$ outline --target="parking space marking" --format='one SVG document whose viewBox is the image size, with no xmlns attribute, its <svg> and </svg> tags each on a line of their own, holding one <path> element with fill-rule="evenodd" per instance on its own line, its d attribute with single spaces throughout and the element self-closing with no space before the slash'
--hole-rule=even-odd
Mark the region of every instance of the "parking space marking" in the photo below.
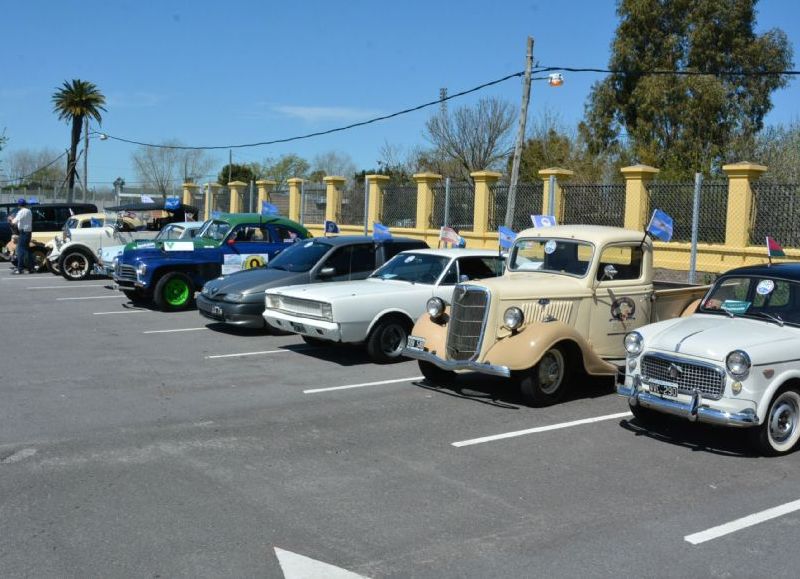
<svg viewBox="0 0 800 579">
<path fill-rule="evenodd" d="M 697 545 L 735 532 L 790 513 L 800 510 L 800 500 L 796 500 L 779 506 L 764 510 L 700 532 L 685 536 L 684 540 L 694 545 Z"/>
<path fill-rule="evenodd" d="M 131 310 L 120 311 L 100 312 L 96 312 L 92 315 L 105 315 L 126 314 L 145 313 L 151 311 L 144 309 L 133 309 Z"/>
<path fill-rule="evenodd" d="M 567 428 L 609 420 L 632 416 L 631 412 L 623 412 L 613 414 L 594 417 L 567 422 L 521 430 L 478 438 L 450 443 L 455 447 L 461 447 L 473 445 L 532 434 Z"/>
<path fill-rule="evenodd" d="M 305 394 L 310 394 L 333 391 L 382 385 L 403 382 L 410 382 L 423 379 L 423 376 L 415 376 L 413 377 L 387 380 L 372 382 L 323 388 L 311 389 L 302 391 Z"/>
<path fill-rule="evenodd" d="M 157 330 L 143 331 L 142 334 L 154 334 L 165 333 L 184 332 L 206 330 L 210 329 L 206 327 L 198 327 L 196 328 L 173 329 L 165 330 Z"/>
<path fill-rule="evenodd" d="M 109 296 L 98 296 L 76 297 L 56 298 L 56 301 L 69 301 L 81 300 L 104 299 L 119 299 L 123 296 L 115 295 Z"/>
<path fill-rule="evenodd" d="M 225 358 L 240 357 L 271 354 L 280 353 L 289 353 L 301 351 L 309 348 L 297 348 L 293 349 L 280 349 L 265 351 L 247 352 L 241 353 L 237 353 L 221 355 L 217 355 L 205 356 L 205 359 L 214 359 Z"/>
<path fill-rule="evenodd" d="M 26 287 L 25 290 L 34 290 L 57 289 L 78 289 L 100 287 L 108 287 L 108 284 L 91 284 L 77 285 L 71 284 L 69 285 L 61 285 L 39 286 Z"/>
</svg>

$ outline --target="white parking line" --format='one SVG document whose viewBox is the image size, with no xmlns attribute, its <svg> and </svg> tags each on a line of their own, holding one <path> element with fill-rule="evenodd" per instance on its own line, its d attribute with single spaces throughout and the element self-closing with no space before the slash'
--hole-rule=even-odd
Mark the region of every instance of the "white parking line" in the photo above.
<svg viewBox="0 0 800 579">
<path fill-rule="evenodd" d="M 138 310 L 112 311 L 110 312 L 96 312 L 92 315 L 107 315 L 126 314 L 145 313 L 151 311 L 144 309 L 140 309 Z"/>
<path fill-rule="evenodd" d="M 123 296 L 115 295 L 110 296 L 100 296 L 78 297 L 56 298 L 56 301 L 68 301 L 81 300 L 104 299 L 118 299 Z"/>
<path fill-rule="evenodd" d="M 423 379 L 423 376 L 413 376 L 415 377 L 404 378 L 356 384 L 331 387 L 305 390 L 302 392 L 305 394 L 310 394 L 333 391 L 366 387 L 405 382 L 409 382 Z"/>
<path fill-rule="evenodd" d="M 100 287 L 108 287 L 108 284 L 93 284 L 77 285 L 71 284 L 69 285 L 61 285 L 39 286 L 26 287 L 25 290 L 34 290 L 57 289 L 78 289 Z"/>
<path fill-rule="evenodd" d="M 164 333 L 185 332 L 205 330 L 210 330 L 206 327 L 198 327 L 196 328 L 175 329 L 163 330 L 159 330 L 143 331 L 142 334 L 155 334 Z"/>
<path fill-rule="evenodd" d="M 472 439 L 450 443 L 455 447 L 461 447 L 479 444 L 509 438 L 572 427 L 608 420 L 632 416 L 631 412 L 624 412 L 613 414 L 600 416 L 562 423 L 538 427 Z"/>
<path fill-rule="evenodd" d="M 286 349 L 281 349 L 265 351 L 247 352 L 221 355 L 217 355 L 205 356 L 205 359 L 213 359 L 226 358 L 239 357 L 261 355 L 273 354 L 278 353 L 290 353 L 294 352 L 301 351 L 301 348 L 297 348 L 292 350 Z"/>
<path fill-rule="evenodd" d="M 735 532 L 758 524 L 796 511 L 800 510 L 800 500 L 796 500 L 779 506 L 764 510 L 706 530 L 704 531 L 685 536 L 684 540 L 694 545 L 700 544 Z"/>
</svg>

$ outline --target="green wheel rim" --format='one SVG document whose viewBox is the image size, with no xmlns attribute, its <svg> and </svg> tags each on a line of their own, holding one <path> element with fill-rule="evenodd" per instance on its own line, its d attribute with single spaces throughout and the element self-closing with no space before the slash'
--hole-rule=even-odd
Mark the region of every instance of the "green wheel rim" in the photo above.
<svg viewBox="0 0 800 579">
<path fill-rule="evenodd" d="M 166 302 L 171 306 L 182 306 L 189 300 L 189 288 L 186 282 L 180 279 L 171 279 L 166 283 L 163 291 Z"/>
</svg>

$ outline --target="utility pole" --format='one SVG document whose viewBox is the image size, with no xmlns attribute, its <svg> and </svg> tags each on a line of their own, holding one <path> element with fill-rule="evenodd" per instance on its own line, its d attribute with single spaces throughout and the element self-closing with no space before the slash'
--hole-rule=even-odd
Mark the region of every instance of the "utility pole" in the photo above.
<svg viewBox="0 0 800 579">
<path fill-rule="evenodd" d="M 444 87 L 440 89 L 439 94 L 441 103 L 440 107 L 440 111 L 443 118 L 447 116 L 447 89 L 448 88 Z"/>
<path fill-rule="evenodd" d="M 530 96 L 532 67 L 533 59 L 533 47 L 534 41 L 532 37 L 527 37 L 527 46 L 526 63 L 523 84 L 523 88 L 519 127 L 515 145 L 511 174 L 508 191 L 508 195 L 505 222 L 506 227 L 511 228 L 515 212 L 516 196 L 522 145 L 523 147 L 528 107 Z"/>
<path fill-rule="evenodd" d="M 232 149 L 229 149 L 229 164 L 228 185 L 230 188 L 230 183 L 232 179 Z"/>
<path fill-rule="evenodd" d="M 86 201 L 88 190 L 88 158 L 89 136 L 89 119 L 88 115 L 84 117 L 84 160 L 83 183 L 83 200 Z"/>
</svg>

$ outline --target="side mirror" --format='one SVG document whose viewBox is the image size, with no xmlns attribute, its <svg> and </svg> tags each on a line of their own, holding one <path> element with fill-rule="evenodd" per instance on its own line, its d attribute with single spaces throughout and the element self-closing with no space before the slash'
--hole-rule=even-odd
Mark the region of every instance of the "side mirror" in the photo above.
<svg viewBox="0 0 800 579">
<path fill-rule="evenodd" d="M 618 270 L 611 264 L 607 264 L 603 270 L 603 275 L 602 279 L 613 280 L 618 273 Z"/>
<path fill-rule="evenodd" d="M 236 241 L 235 237 L 232 237 L 228 239 L 226 243 L 229 245 L 234 245 Z"/>
<path fill-rule="evenodd" d="M 319 270 L 318 275 L 319 278 L 329 278 L 334 276 L 336 272 L 336 271 L 334 267 L 324 267 Z"/>
</svg>

